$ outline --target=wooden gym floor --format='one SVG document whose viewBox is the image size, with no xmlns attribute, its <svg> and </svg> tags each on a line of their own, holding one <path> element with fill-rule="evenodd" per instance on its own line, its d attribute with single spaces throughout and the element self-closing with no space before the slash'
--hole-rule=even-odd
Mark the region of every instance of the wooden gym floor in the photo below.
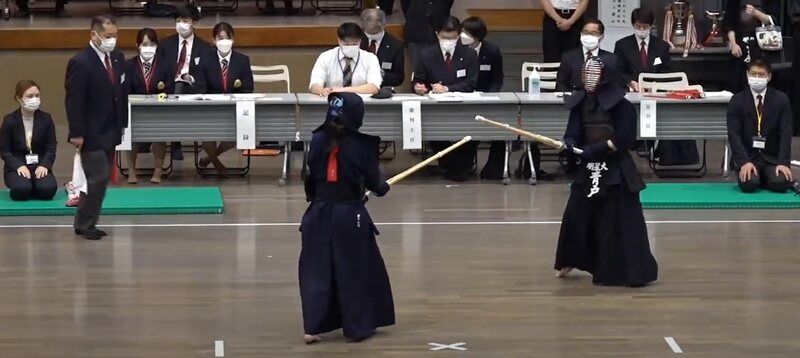
<svg viewBox="0 0 800 358">
<path fill-rule="evenodd" d="M 73 237 L 68 217 L 0 218 L 0 356 L 36 358 L 215 357 L 215 341 L 224 341 L 224 357 L 565 357 L 673 357 L 679 349 L 688 357 L 800 357 L 800 312 L 795 308 L 800 291 L 800 241 L 798 211 L 647 211 L 651 244 L 660 265 L 660 280 L 653 286 L 639 289 L 594 287 L 586 274 L 563 280 L 555 279 L 551 264 L 567 191 L 566 181 L 543 183 L 533 188 L 518 181 L 509 186 L 474 182 L 457 185 L 419 176 L 394 188 L 387 198 L 373 199 L 368 204 L 382 234 L 378 238 L 391 276 L 399 322 L 363 344 L 345 343 L 339 331 L 325 336 L 326 342 L 311 346 L 302 345 L 302 325 L 297 283 L 298 222 L 306 206 L 299 181 L 285 188 L 277 188 L 274 175 L 255 174 L 247 179 L 199 181 L 189 174 L 188 161 L 166 185 L 222 185 L 227 213 L 217 216 L 159 216 L 105 217 L 102 221 L 112 236 L 96 243 Z M 391 162 L 392 172 L 406 164 Z M 256 159 L 274 165 L 280 160 Z M 67 168 L 58 168 L 62 178 Z"/>
</svg>

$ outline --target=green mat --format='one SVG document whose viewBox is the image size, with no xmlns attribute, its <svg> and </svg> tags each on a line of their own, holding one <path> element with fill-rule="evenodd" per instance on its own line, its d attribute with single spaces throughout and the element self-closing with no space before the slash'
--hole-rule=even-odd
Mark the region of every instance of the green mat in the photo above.
<svg viewBox="0 0 800 358">
<path fill-rule="evenodd" d="M 109 188 L 102 209 L 102 214 L 109 215 L 134 215 L 191 214 L 217 214 L 222 213 L 224 208 L 222 196 L 218 187 L 190 187 L 182 188 L 175 187 L 171 188 Z M 52 201 L 38 201 L 16 202 L 11 200 L 7 190 L 2 190 L 0 194 L 0 216 L 47 216 L 74 215 L 75 208 L 70 208 L 65 206 L 67 195 L 62 189 Z"/>
<path fill-rule="evenodd" d="M 766 190 L 760 190 L 755 193 L 742 193 L 737 184 L 727 183 L 655 183 L 647 185 L 646 189 L 641 193 L 640 198 L 644 209 L 743 209 L 747 208 L 768 209 L 800 208 L 800 198 L 792 192 L 781 194 L 770 192 Z"/>
</svg>

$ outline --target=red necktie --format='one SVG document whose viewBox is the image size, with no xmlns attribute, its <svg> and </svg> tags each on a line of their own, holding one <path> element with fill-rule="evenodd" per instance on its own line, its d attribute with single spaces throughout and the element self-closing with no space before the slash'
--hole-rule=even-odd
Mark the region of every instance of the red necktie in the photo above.
<svg viewBox="0 0 800 358">
<path fill-rule="evenodd" d="M 648 69 L 648 56 L 646 46 L 646 42 L 642 40 L 640 50 L 640 57 L 643 71 L 647 71 Z"/>
<path fill-rule="evenodd" d="M 186 59 L 187 51 L 187 41 L 183 39 L 182 46 L 179 56 L 175 76 L 178 77 L 181 75 L 182 68 L 184 67 Z"/>
<path fill-rule="evenodd" d="M 337 144 L 332 150 L 329 155 L 328 161 L 327 172 L 327 182 L 338 182 L 338 156 L 339 148 Z"/>
<path fill-rule="evenodd" d="M 450 53 L 448 51 L 445 55 L 445 63 L 448 69 L 452 68 L 451 67 L 452 61 L 452 57 Z"/>
<path fill-rule="evenodd" d="M 107 73 L 109 79 L 112 84 L 116 84 L 115 79 L 114 69 L 113 68 L 110 60 L 110 56 L 107 54 L 105 54 L 105 65 Z"/>
<path fill-rule="evenodd" d="M 372 53 L 377 54 L 377 44 L 376 40 L 371 40 L 368 50 L 368 51 Z"/>
</svg>

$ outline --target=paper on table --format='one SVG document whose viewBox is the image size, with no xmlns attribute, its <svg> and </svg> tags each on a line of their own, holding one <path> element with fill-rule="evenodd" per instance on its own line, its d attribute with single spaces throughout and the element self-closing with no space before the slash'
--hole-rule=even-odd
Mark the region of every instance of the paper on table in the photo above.
<svg viewBox="0 0 800 358">
<path fill-rule="evenodd" d="M 206 94 L 202 96 L 203 101 L 204 100 L 229 100 L 231 99 L 231 95 L 225 94 Z"/>
<path fill-rule="evenodd" d="M 725 98 L 732 97 L 733 95 L 734 94 L 728 91 L 706 91 L 705 93 L 705 97 L 708 98 Z"/>
<path fill-rule="evenodd" d="M 463 101 L 464 97 L 459 93 L 443 93 L 437 94 L 433 93 L 429 93 L 428 96 L 429 98 L 437 101 L 438 102 L 458 102 Z"/>
<path fill-rule="evenodd" d="M 401 101 L 416 100 L 420 100 L 424 98 L 416 95 L 400 95 L 398 96 L 393 96 L 391 99 L 395 101 Z"/>
<path fill-rule="evenodd" d="M 250 99 L 261 99 L 262 97 L 266 97 L 266 94 L 260 93 L 245 93 L 241 94 L 233 94 L 232 97 L 234 99 L 241 99 L 245 100 Z"/>
</svg>

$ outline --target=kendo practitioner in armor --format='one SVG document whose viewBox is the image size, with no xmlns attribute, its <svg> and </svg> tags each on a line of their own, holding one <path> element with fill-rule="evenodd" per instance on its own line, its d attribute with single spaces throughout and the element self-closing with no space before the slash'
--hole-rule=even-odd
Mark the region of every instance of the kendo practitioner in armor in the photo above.
<svg viewBox="0 0 800 358">
<path fill-rule="evenodd" d="M 625 97 L 624 90 L 615 84 L 619 76 L 613 66 L 605 66 L 599 57 L 591 57 L 584 67 L 582 76 L 584 87 L 565 100 L 570 110 L 568 124 L 564 139 L 568 151 L 572 152 L 572 148 L 583 149 L 578 174 L 571 187 L 571 192 L 563 217 L 556 255 L 555 266 L 559 277 L 564 277 L 574 268 L 593 274 L 593 283 L 597 285 L 639 287 L 657 280 L 657 264 L 649 248 L 648 235 L 639 194 L 645 187 L 629 151 L 635 142 L 636 120 L 637 113 L 633 105 Z"/>
<path fill-rule="evenodd" d="M 328 98 L 330 106 L 324 124 L 314 131 L 308 161 L 310 170 L 305 182 L 305 192 L 310 205 L 304 215 L 301 224 L 302 248 L 299 260 L 299 279 L 306 343 L 310 344 L 322 340 L 318 335 L 341 328 L 348 340 L 358 342 L 371 337 L 378 328 L 395 324 L 394 304 L 388 275 L 376 241 L 377 230 L 364 205 L 365 190 L 369 190 L 379 197 L 384 195 L 391 189 L 380 173 L 378 159 L 380 138 L 360 133 L 365 109 L 360 95 L 349 93 L 333 93 Z"/>
</svg>

